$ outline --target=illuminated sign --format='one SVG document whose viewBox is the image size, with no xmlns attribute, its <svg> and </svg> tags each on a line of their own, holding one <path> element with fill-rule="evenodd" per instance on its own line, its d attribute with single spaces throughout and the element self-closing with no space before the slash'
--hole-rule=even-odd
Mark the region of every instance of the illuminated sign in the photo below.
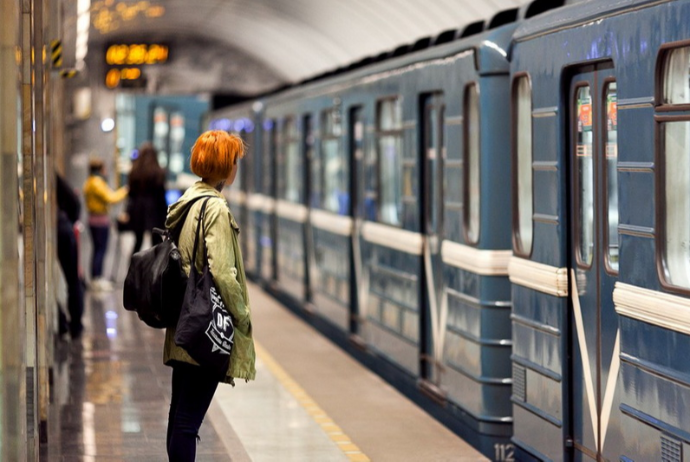
<svg viewBox="0 0 690 462">
<path fill-rule="evenodd" d="M 113 44 L 107 47 L 105 58 L 107 65 L 120 66 L 159 64 L 166 63 L 169 57 L 169 46 L 162 44 L 150 44 L 141 43 L 137 44 Z"/>
<path fill-rule="evenodd" d="M 105 79 L 105 83 L 108 88 L 113 89 L 118 87 L 127 88 L 142 88 L 146 86 L 146 79 L 140 68 L 111 68 L 107 73 Z"/>
</svg>

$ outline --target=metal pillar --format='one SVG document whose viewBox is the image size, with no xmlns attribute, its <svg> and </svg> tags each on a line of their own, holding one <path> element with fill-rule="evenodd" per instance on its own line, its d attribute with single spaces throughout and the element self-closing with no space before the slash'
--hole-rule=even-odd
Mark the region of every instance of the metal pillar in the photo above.
<svg viewBox="0 0 690 462">
<path fill-rule="evenodd" d="M 20 109 L 21 57 L 23 50 L 21 36 L 23 16 L 20 12 L 20 3 L 16 0 L 0 0 L 0 17 L 4 18 L 0 36 L 0 105 L 3 109 L 0 113 L 0 198 L 0 249 L 0 323 L 0 460 L 26 460 L 26 384 L 25 380 L 26 358 L 24 337 L 25 323 L 22 259 L 20 208 L 20 186 L 18 177 L 19 147 L 18 131 L 20 127 L 22 116 Z"/>
</svg>

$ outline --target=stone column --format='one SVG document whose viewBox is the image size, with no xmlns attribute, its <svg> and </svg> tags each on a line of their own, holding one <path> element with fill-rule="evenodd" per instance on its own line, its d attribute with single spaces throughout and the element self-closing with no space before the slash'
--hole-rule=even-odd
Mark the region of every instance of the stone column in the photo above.
<svg viewBox="0 0 690 462">
<path fill-rule="evenodd" d="M 37 181 L 35 168 L 34 107 L 35 56 L 33 37 L 35 28 L 32 0 L 22 0 L 22 83 L 21 87 L 22 129 L 22 181 L 23 207 L 24 281 L 26 328 L 24 334 L 26 354 L 26 416 L 27 460 L 38 460 L 38 422 L 37 379 L 38 358 L 37 347 L 37 326 L 38 300 L 36 252 L 36 187 Z"/>
<path fill-rule="evenodd" d="M 0 460 L 27 460 L 26 443 L 26 359 L 24 335 L 25 325 L 22 255 L 23 251 L 20 216 L 21 198 L 18 174 L 21 161 L 19 147 L 18 131 L 21 127 L 20 95 L 22 51 L 21 33 L 22 27 L 21 2 L 14 0 L 0 0 L 0 15 L 3 19 L 3 25 L 0 29 L 0 105 L 3 109 L 0 113 L 0 202 L 0 300 L 0 398 Z"/>
</svg>

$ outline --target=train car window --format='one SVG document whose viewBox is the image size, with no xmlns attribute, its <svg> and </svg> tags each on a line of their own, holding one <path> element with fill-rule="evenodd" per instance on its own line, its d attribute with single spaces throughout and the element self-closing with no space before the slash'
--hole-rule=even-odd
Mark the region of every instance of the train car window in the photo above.
<svg viewBox="0 0 690 462">
<path fill-rule="evenodd" d="M 245 161 L 240 159 L 239 163 L 237 175 L 234 182 L 229 186 L 230 191 L 232 191 L 236 194 L 246 189 L 246 181 L 247 181 L 245 169 Z M 227 132 L 238 137 L 242 139 L 246 147 L 246 140 L 244 134 L 241 130 L 235 130 L 233 124 Z"/>
<path fill-rule="evenodd" d="M 242 139 L 245 149 L 245 157 L 240 161 L 239 168 L 235 183 L 240 182 L 239 187 L 240 191 L 252 192 L 254 187 L 253 174 L 253 160 L 254 158 L 251 151 L 253 145 L 249 142 L 250 138 L 250 134 L 246 126 L 245 127 L 234 131 L 235 135 Z"/>
<path fill-rule="evenodd" d="M 577 187 L 576 198 L 579 210 L 577 223 L 578 253 L 579 264 L 586 267 L 591 266 L 594 252 L 594 181 L 593 158 L 593 128 L 592 99 L 590 87 L 585 84 L 576 89 L 576 114 L 575 123 L 577 124 L 576 139 L 577 170 L 576 175 Z"/>
<path fill-rule="evenodd" d="M 513 131 L 514 149 L 515 155 L 514 164 L 516 168 L 514 172 L 516 189 L 514 206 L 516 211 L 514 228 L 515 238 L 515 250 L 518 255 L 527 256 L 531 255 L 533 235 L 533 173 L 532 166 L 533 160 L 532 143 L 533 139 L 532 126 L 532 96 L 530 80 L 528 76 L 524 75 L 517 78 L 514 84 L 513 94 L 514 122 Z"/>
<path fill-rule="evenodd" d="M 664 154 L 663 162 L 664 166 L 665 233 L 664 258 L 666 265 L 666 279 L 673 285 L 690 288 L 690 218 L 690 121 L 664 123 L 662 127 L 663 132 Z"/>
<path fill-rule="evenodd" d="M 445 171 L 446 154 L 445 149 L 445 106 L 443 102 L 443 93 L 430 94 L 423 96 L 423 128 L 424 132 L 422 138 L 423 148 L 425 152 L 425 180 L 423 186 L 426 196 L 425 209 L 426 207 L 427 227 L 426 232 L 433 234 L 441 233 L 443 228 L 444 192 L 447 186 Z"/>
<path fill-rule="evenodd" d="M 663 85 L 662 104 L 677 106 L 675 107 L 661 106 L 656 109 L 659 123 L 661 147 L 659 171 L 661 175 L 660 183 L 661 221 L 658 225 L 661 229 L 659 246 L 662 250 L 662 277 L 667 284 L 684 289 L 690 289 L 690 119 L 687 113 L 673 111 L 680 105 L 690 104 L 690 46 L 668 50 L 663 56 L 664 63 L 661 81 Z M 663 113 L 664 109 L 675 112 Z"/>
<path fill-rule="evenodd" d="M 261 187 L 260 191 L 264 194 L 273 196 L 273 191 L 272 180 L 273 160 L 275 155 L 276 143 L 276 138 L 275 121 L 271 119 L 267 119 L 264 123 L 264 130 L 263 134 L 264 138 L 263 149 L 263 153 L 261 165 Z"/>
<path fill-rule="evenodd" d="M 379 101 L 377 109 L 377 127 L 378 155 L 380 198 L 379 209 L 379 218 L 381 222 L 396 225 L 401 225 L 402 199 L 402 164 L 401 159 L 403 155 L 402 148 L 403 137 L 402 124 L 402 107 L 400 98 Z"/>
<path fill-rule="evenodd" d="M 364 216 L 366 220 L 375 221 L 378 219 L 378 179 L 379 175 L 378 158 L 378 150 L 375 145 L 371 146 L 363 145 L 368 147 L 365 149 L 364 156 Z M 361 124 L 360 129 L 360 139 L 364 138 L 365 127 Z"/>
<path fill-rule="evenodd" d="M 619 238 L 618 231 L 619 215 L 618 208 L 619 204 L 618 197 L 618 175 L 617 171 L 618 157 L 617 128 L 617 82 L 609 82 L 604 89 L 605 125 L 604 129 L 605 133 L 604 144 L 605 142 L 607 205 L 606 219 L 608 231 L 606 237 L 607 241 L 607 266 L 610 271 L 617 272 L 619 267 Z"/>
<path fill-rule="evenodd" d="M 690 104 L 690 46 L 689 46 L 674 49 L 667 54 L 664 69 L 664 81 L 663 104 Z"/>
<path fill-rule="evenodd" d="M 300 191 L 306 191 L 310 207 L 320 207 L 320 199 L 322 194 L 321 171 L 321 159 L 315 152 L 314 145 L 315 147 L 313 124 L 313 120 L 311 114 L 305 114 L 302 118 L 302 145 L 304 156 L 299 158 L 300 172 L 304 172 L 304 161 L 309 168 L 309 172 L 305 172 L 306 176 L 306 180 L 304 185 L 300 186 Z"/>
<path fill-rule="evenodd" d="M 479 90 L 477 84 L 470 84 L 465 88 L 464 119 L 464 162 L 465 166 L 464 173 L 464 225 L 466 238 L 469 243 L 477 244 L 479 237 L 480 211 L 480 145 Z"/>
<path fill-rule="evenodd" d="M 284 160 L 285 161 L 284 170 L 282 173 L 285 177 L 285 187 L 283 199 L 293 202 L 302 202 L 301 193 L 302 186 L 301 176 L 301 165 L 299 153 L 299 137 L 296 123 L 294 118 L 290 118 L 285 121 L 283 128 L 283 148 L 285 153 Z"/>
<path fill-rule="evenodd" d="M 342 215 L 346 215 L 349 209 L 348 188 L 349 169 L 344 157 L 341 140 L 342 130 L 340 112 L 338 108 L 334 108 L 322 112 L 322 135 L 321 140 L 322 164 L 322 174 L 323 194 L 321 204 L 324 209 Z"/>
</svg>

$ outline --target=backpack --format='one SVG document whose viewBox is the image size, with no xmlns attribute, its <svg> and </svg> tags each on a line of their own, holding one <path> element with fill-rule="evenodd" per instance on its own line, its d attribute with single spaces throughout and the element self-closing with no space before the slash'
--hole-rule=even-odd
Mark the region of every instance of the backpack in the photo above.
<svg viewBox="0 0 690 462">
<path fill-rule="evenodd" d="M 176 327 L 187 284 L 187 276 L 182 267 L 182 260 L 177 244 L 181 230 L 193 203 L 202 198 L 215 196 L 200 196 L 190 201 L 189 205 L 177 226 L 169 230 L 154 228 L 153 232 L 162 235 L 163 241 L 145 250 L 135 253 L 132 257 L 124 284 L 123 297 L 123 305 L 126 310 L 137 312 L 140 319 L 150 327 L 159 328 Z"/>
</svg>

